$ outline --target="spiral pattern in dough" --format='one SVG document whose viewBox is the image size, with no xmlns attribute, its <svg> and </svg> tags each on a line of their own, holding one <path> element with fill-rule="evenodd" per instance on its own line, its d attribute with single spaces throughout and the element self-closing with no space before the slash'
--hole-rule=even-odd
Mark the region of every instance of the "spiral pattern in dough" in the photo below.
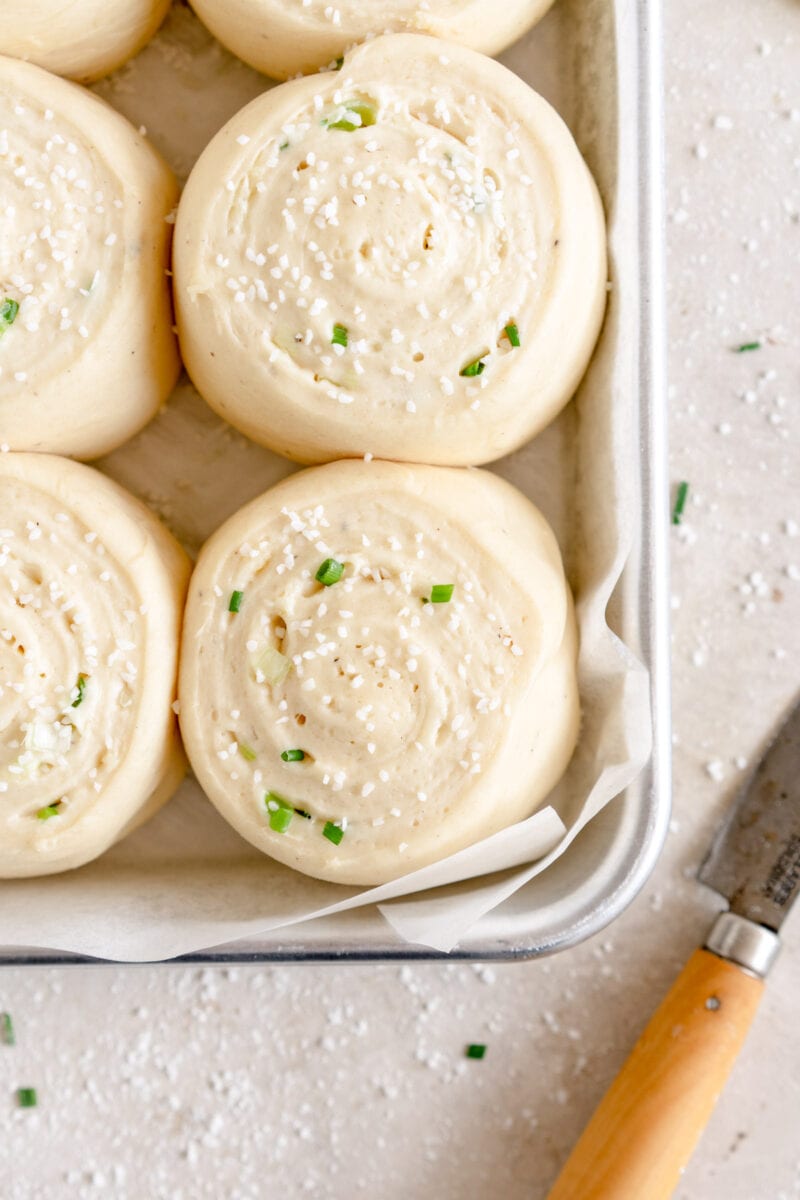
<svg viewBox="0 0 800 1200">
<path fill-rule="evenodd" d="M 47 451 L 91 459 L 124 442 L 153 416 L 170 391 L 179 371 L 167 275 L 171 226 L 166 221 L 177 199 L 177 186 L 167 166 L 126 120 L 93 95 L 30 64 L 0 58 L 0 423 L 0 441 L 15 450 Z"/>
<path fill-rule="evenodd" d="M 331 65 L 354 44 L 388 32 L 413 32 L 427 34 L 461 44 L 494 56 L 523 35 L 550 7 L 553 0 L 505 0 L 500 6 L 491 0 L 338 0 L 334 5 L 326 0 L 189 0 L 199 17 L 219 40 L 243 60 L 274 78 L 283 79 Z"/>
<path fill-rule="evenodd" d="M 181 610 L 188 574 L 188 560 L 169 534 L 141 504 L 99 473 L 70 461 L 44 455 L 0 454 L 0 878 L 56 872 L 86 863 L 161 806 L 177 785 L 184 770 L 173 711 Z"/>
<path fill-rule="evenodd" d="M 549 105 L 508 69 L 474 52 L 415 34 L 379 38 L 349 54 L 341 71 L 287 83 L 256 99 L 223 128 L 195 165 L 179 208 L 175 242 L 176 306 L 183 357 L 198 390 L 218 412 L 255 440 L 307 463 L 372 452 L 378 458 L 459 465 L 490 461 L 516 448 L 549 422 L 572 394 L 587 364 L 602 319 L 606 275 L 604 226 L 596 188 L 567 128 Z"/>
<path fill-rule="evenodd" d="M 209 797 L 235 828 L 262 851 L 312 876 L 349 884 L 380 883 L 439 859 L 531 814 L 561 776 L 577 736 L 576 637 L 571 602 L 554 536 L 538 511 L 511 486 L 490 474 L 396 464 L 340 462 L 292 476 L 237 513 L 206 543 L 190 587 L 181 660 L 181 727 L 192 766 Z"/>
<path fill-rule="evenodd" d="M 56 74 L 66 76 L 82 83 L 93 81 L 111 72 L 137 53 L 154 35 L 166 14 L 171 0 L 68 0 L 4 0 L 2 24 L 0 28 L 0 53 L 30 61 Z"/>
</svg>

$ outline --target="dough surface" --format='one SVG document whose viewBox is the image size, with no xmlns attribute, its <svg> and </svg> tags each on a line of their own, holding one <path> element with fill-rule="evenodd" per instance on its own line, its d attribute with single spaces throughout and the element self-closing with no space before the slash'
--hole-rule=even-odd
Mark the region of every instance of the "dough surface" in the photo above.
<svg viewBox="0 0 800 1200">
<path fill-rule="evenodd" d="M 0 878 L 42 875 L 77 867 L 93 859 L 154 812 L 175 790 L 185 770 L 173 710 L 182 606 L 189 572 L 189 561 L 169 533 L 140 502 L 98 472 L 71 461 L 46 455 L 0 453 Z"/>
<path fill-rule="evenodd" d="M 249 64 L 275 78 L 282 79 L 330 65 L 356 43 L 377 35 L 394 32 L 424 33 L 461 44 L 489 55 L 497 54 L 526 33 L 549 9 L 553 0 L 505 0 L 501 5 L 488 0 L 338 0 L 334 6 L 326 0 L 189 0 L 193 8 L 209 29 L 225 46 Z"/>
<path fill-rule="evenodd" d="M 197 388 L 214 409 L 256 441 L 300 462 L 319 462 L 369 453 L 381 458 L 456 466 L 491 461 L 517 448 L 551 420 L 574 392 L 593 349 L 605 305 L 605 231 L 596 187 L 569 132 L 555 111 L 512 72 L 480 54 L 418 35 L 394 35 L 356 48 L 339 71 L 286 83 L 259 97 L 233 118 L 210 143 L 193 170 L 178 209 L 174 254 L 176 310 L 183 358 Z"/>
<path fill-rule="evenodd" d="M 111 72 L 132 57 L 154 36 L 169 8 L 170 0 L 5 0 L 0 38 L 0 54 L 27 60 L 54 73 L 86 84 Z"/>
<path fill-rule="evenodd" d="M 180 675 L 181 729 L 192 766 L 211 801 L 239 833 L 268 855 L 311 876 L 347 884 L 379 884 L 435 861 L 533 813 L 562 775 L 575 745 L 579 722 L 574 615 L 555 537 L 537 509 L 510 485 L 489 473 L 376 462 L 337 462 L 293 475 L 231 517 L 212 537 L 201 554 L 191 585 L 185 622 Z M 345 567 L 338 582 L 320 583 L 316 575 L 329 558 Z M 328 562 L 327 580 L 339 572 Z"/>
<path fill-rule="evenodd" d="M 0 212 L 4 213 L 0 254 L 0 441 L 15 450 L 37 450 L 91 459 L 114 448 L 147 424 L 169 393 L 180 371 L 167 274 L 171 226 L 166 220 L 177 200 L 177 184 L 160 157 L 124 118 L 91 94 L 32 65 L 0 57 Z"/>
</svg>

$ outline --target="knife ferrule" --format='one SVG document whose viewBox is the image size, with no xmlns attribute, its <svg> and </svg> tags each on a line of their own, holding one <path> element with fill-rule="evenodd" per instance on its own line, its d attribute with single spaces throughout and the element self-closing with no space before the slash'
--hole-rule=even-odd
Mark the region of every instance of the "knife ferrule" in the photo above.
<svg viewBox="0 0 800 1200">
<path fill-rule="evenodd" d="M 705 948 L 722 958 L 734 963 L 759 978 L 766 977 L 780 950 L 780 940 L 776 932 L 727 910 L 718 916 L 705 942 Z"/>
</svg>

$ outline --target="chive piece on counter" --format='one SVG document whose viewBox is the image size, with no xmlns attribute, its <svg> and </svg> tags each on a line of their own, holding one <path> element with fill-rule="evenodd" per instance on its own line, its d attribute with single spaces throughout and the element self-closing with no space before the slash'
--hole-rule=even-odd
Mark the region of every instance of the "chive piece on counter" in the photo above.
<svg viewBox="0 0 800 1200">
<path fill-rule="evenodd" d="M 684 481 L 679 484 L 673 509 L 672 516 L 672 525 L 680 525 L 682 522 L 682 518 L 689 490 L 689 483 Z"/>
<path fill-rule="evenodd" d="M 36 1089 L 31 1087 L 21 1087 L 17 1089 L 18 1106 L 21 1108 L 32 1108 L 37 1106 L 38 1100 Z"/>
<path fill-rule="evenodd" d="M 19 311 L 19 306 L 18 302 L 9 298 L 5 298 L 0 305 L 0 336 L 14 323 Z"/>
<path fill-rule="evenodd" d="M 432 586 L 430 600 L 431 603 L 446 603 L 450 601 L 452 597 L 455 584 L 441 584 Z"/>
<path fill-rule="evenodd" d="M 15 1036 L 13 1022 L 10 1014 L 5 1012 L 0 1015 L 0 1036 L 4 1044 L 11 1046 L 15 1045 Z"/>
<path fill-rule="evenodd" d="M 240 611 L 244 593 L 240 590 L 234 590 L 231 594 L 228 609 L 229 613 L 237 613 Z"/>
<path fill-rule="evenodd" d="M 485 363 L 482 358 L 478 358 L 464 366 L 459 372 L 460 376 L 469 378 L 481 375 L 485 369 Z"/>
<path fill-rule="evenodd" d="M 238 751 L 242 758 L 249 762 L 252 762 L 257 758 L 255 750 L 247 744 L 239 741 L 238 746 Z"/>
<path fill-rule="evenodd" d="M 760 341 L 753 341 L 751 342 L 743 343 L 733 348 L 735 353 L 742 353 L 759 350 L 762 345 Z"/>
<path fill-rule="evenodd" d="M 38 819 L 44 821 L 59 814 L 61 805 L 61 801 L 60 800 L 41 808 L 37 811 L 36 815 Z"/>
<path fill-rule="evenodd" d="M 344 572 L 344 564 L 333 558 L 327 558 L 320 566 L 315 576 L 316 580 L 327 587 L 339 582 Z"/>
<path fill-rule="evenodd" d="M 305 752 L 301 749 L 289 749 L 282 752 L 280 756 L 283 762 L 292 762 L 303 761 L 306 757 Z"/>
<path fill-rule="evenodd" d="M 504 331 L 512 347 L 516 348 L 520 347 L 520 341 L 518 328 L 515 323 L 510 323 L 504 327 Z"/>
<path fill-rule="evenodd" d="M 73 701 L 71 706 L 75 708 L 79 707 L 83 701 L 87 683 L 87 679 L 83 674 L 79 674 L 75 685 L 78 693 L 77 698 Z"/>
<path fill-rule="evenodd" d="M 323 831 L 323 836 L 336 845 L 340 844 L 344 836 L 344 830 L 330 821 L 325 824 Z"/>
<path fill-rule="evenodd" d="M 465 1056 L 472 1059 L 480 1060 L 484 1058 L 488 1047 L 484 1044 L 470 1044 L 466 1047 Z"/>
<path fill-rule="evenodd" d="M 269 814 L 269 821 L 271 829 L 280 833 L 285 833 L 290 825 L 294 812 L 293 807 L 282 797 L 272 791 L 268 791 L 265 796 L 265 801 Z"/>
<path fill-rule="evenodd" d="M 348 345 L 348 329 L 339 323 L 333 325 L 333 331 L 331 339 L 331 345 L 338 345 L 346 348 Z"/>
</svg>

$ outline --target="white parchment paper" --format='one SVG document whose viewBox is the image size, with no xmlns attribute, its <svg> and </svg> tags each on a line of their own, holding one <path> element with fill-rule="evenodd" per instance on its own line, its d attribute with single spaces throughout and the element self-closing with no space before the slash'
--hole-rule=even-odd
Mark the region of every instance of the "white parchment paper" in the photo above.
<svg viewBox="0 0 800 1200">
<path fill-rule="evenodd" d="M 191 778 L 158 816 L 96 862 L 61 876 L 0 882 L 0 946 L 44 948 L 124 961 L 162 960 L 366 905 L 376 905 L 400 938 L 444 951 L 452 949 L 481 919 L 554 861 L 598 811 L 633 781 L 649 757 L 651 733 L 647 674 L 606 623 L 606 611 L 636 539 L 638 509 L 634 377 L 624 346 L 635 324 L 637 296 L 612 292 L 603 337 L 578 397 L 548 431 L 494 468 L 542 507 L 558 535 L 575 593 L 581 638 L 579 672 L 583 714 L 581 741 L 569 769 L 546 807 L 529 818 L 438 864 L 366 892 L 313 880 L 262 856 L 224 823 Z M 192 553 L 227 516 L 296 467 L 249 442 L 216 418 L 184 379 L 159 417 L 138 437 L 97 465 L 151 504 Z M 233 113 L 270 84 L 213 43 L 187 8 L 179 4 L 158 37 L 132 64 L 94 89 L 149 134 L 183 180 L 206 142 Z M 503 59 L 557 106 L 578 135 L 601 186 L 609 223 L 612 260 L 631 252 L 632 224 L 620 183 L 625 171 L 616 154 L 613 60 L 588 101 L 571 17 L 576 5 L 563 3 Z"/>
</svg>

